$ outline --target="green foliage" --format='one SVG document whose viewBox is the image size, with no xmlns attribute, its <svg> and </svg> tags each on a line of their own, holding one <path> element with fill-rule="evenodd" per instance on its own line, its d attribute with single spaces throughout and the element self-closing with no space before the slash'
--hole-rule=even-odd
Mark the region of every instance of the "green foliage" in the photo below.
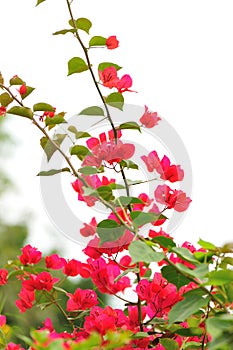
<svg viewBox="0 0 233 350">
<path fill-rule="evenodd" d="M 79 18 L 73 22 L 72 18 L 69 22 L 70 25 L 74 28 L 75 28 L 85 31 L 88 35 L 90 30 L 90 29 L 92 26 L 92 24 L 90 20 L 86 18 Z"/>
<path fill-rule="evenodd" d="M 105 46 L 106 44 L 106 38 L 105 38 L 101 36 L 95 36 L 91 38 L 89 42 L 89 47 L 100 46 Z"/>
<path fill-rule="evenodd" d="M 70 172 L 70 169 L 66 167 L 67 168 L 57 169 L 52 169 L 48 171 L 42 171 L 37 174 L 37 176 L 51 176 L 59 173 L 66 172 Z"/>
<path fill-rule="evenodd" d="M 141 132 L 141 128 L 140 128 L 139 124 L 133 121 L 129 121 L 131 122 L 128 122 L 120 124 L 119 129 L 126 129 L 139 130 L 137 131 Z"/>
<path fill-rule="evenodd" d="M 86 156 L 91 154 L 91 153 L 88 148 L 82 145 L 77 145 L 73 146 L 70 150 L 70 154 L 72 155 L 76 155 L 80 160 L 83 160 Z"/>
<path fill-rule="evenodd" d="M 88 133 L 83 131 L 78 131 L 75 126 L 70 126 L 69 125 L 68 130 L 74 134 L 76 139 L 84 138 L 92 136 Z"/>
<path fill-rule="evenodd" d="M 91 106 L 93 107 L 89 107 L 83 110 L 78 114 L 81 115 L 85 115 L 100 116 L 104 116 L 104 112 L 103 109 L 97 106 Z"/>
<path fill-rule="evenodd" d="M 103 62 L 99 64 L 98 67 L 98 71 L 102 71 L 107 68 L 111 67 L 115 67 L 117 71 L 121 69 L 122 67 L 117 64 L 109 62 Z"/>
<path fill-rule="evenodd" d="M 107 96 L 106 101 L 107 104 L 113 107 L 118 109 L 123 110 L 124 100 L 124 98 L 122 94 L 117 92 L 114 92 Z"/>
<path fill-rule="evenodd" d="M 129 252 L 133 262 L 135 263 L 137 262 L 144 261 L 145 263 L 158 262 L 164 259 L 165 256 L 164 253 L 154 251 L 152 247 L 150 247 L 143 242 L 138 240 L 137 241 L 133 241 L 129 246 Z"/>
<path fill-rule="evenodd" d="M 208 345 L 208 349 L 211 350 L 230 350 L 232 349 L 233 339 L 233 315 L 231 314 L 220 314 L 213 317 L 208 318 L 206 322 L 207 326 L 207 330 L 209 334 L 210 334 L 212 339 L 210 343 Z"/>
<path fill-rule="evenodd" d="M 85 71 L 89 69 L 87 64 L 86 63 L 82 58 L 78 57 L 73 57 L 73 58 L 69 60 L 68 65 L 68 76 L 76 73 L 80 73 Z"/>
<path fill-rule="evenodd" d="M 105 219 L 107 220 L 102 220 L 97 226 L 97 232 L 100 238 L 102 244 L 106 242 L 112 242 L 120 238 L 123 234 L 125 230 L 125 228 L 123 225 L 119 225 L 115 220 Z"/>
<path fill-rule="evenodd" d="M 39 103 L 37 103 L 33 105 L 33 110 L 34 112 L 41 111 L 47 111 L 52 112 L 54 111 L 54 107 L 47 103 L 41 102 Z"/>
<path fill-rule="evenodd" d="M 10 93 L 5 92 L 1 94 L 0 97 L 0 103 L 2 106 L 7 107 L 13 100 L 13 98 L 8 94 Z"/>
<path fill-rule="evenodd" d="M 52 142 L 46 137 L 42 137 L 40 140 L 41 147 L 42 147 L 47 157 L 48 162 L 49 161 L 53 155 L 57 150 L 57 147 L 60 147 L 61 144 L 67 135 L 65 134 L 56 134 L 54 137 L 53 142 Z"/>
<path fill-rule="evenodd" d="M 34 118 L 33 117 L 33 113 L 30 108 L 27 107 L 15 106 L 13 107 L 9 110 L 6 112 L 9 114 L 20 116 L 30 119 Z"/>
</svg>

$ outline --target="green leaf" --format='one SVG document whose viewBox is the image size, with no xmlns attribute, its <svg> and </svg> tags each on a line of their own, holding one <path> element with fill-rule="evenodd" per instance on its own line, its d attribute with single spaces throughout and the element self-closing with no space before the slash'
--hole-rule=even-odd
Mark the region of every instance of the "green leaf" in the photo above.
<svg viewBox="0 0 233 350">
<path fill-rule="evenodd" d="M 121 168 L 134 169 L 138 170 L 138 165 L 132 161 L 130 160 L 122 160 L 119 164 L 123 167 Z"/>
<path fill-rule="evenodd" d="M 81 173 L 85 175 L 91 175 L 99 173 L 98 169 L 94 167 L 88 166 L 84 166 L 86 167 L 83 167 L 77 170 Z"/>
<path fill-rule="evenodd" d="M 100 238 L 101 245 L 106 242 L 112 242 L 118 239 L 124 234 L 125 228 L 123 225 L 120 225 L 114 220 L 107 219 L 102 221 L 97 225 L 97 232 Z"/>
<path fill-rule="evenodd" d="M 131 121 L 124 123 L 120 124 L 119 129 L 130 129 L 139 130 L 137 131 L 141 132 L 141 128 L 140 128 L 139 124 L 133 121 Z"/>
<path fill-rule="evenodd" d="M 73 57 L 73 58 L 69 60 L 68 65 L 68 76 L 73 74 L 76 73 L 80 73 L 85 71 L 89 69 L 87 64 L 86 63 L 82 58 L 78 57 Z"/>
<path fill-rule="evenodd" d="M 171 238 L 163 236 L 157 236 L 153 238 L 152 241 L 159 244 L 160 246 L 165 248 L 174 247 L 176 246 L 175 242 Z"/>
<path fill-rule="evenodd" d="M 105 46 L 106 44 L 106 38 L 105 38 L 101 36 L 95 36 L 91 38 L 89 42 L 89 47 L 98 46 Z"/>
<path fill-rule="evenodd" d="M 13 98 L 6 92 L 5 92 L 1 94 L 0 97 L 0 104 L 5 107 L 7 107 L 13 100 Z"/>
<path fill-rule="evenodd" d="M 214 254 L 213 252 L 206 251 L 208 252 L 197 251 L 193 253 L 194 257 L 200 262 L 202 263 L 211 262 L 212 260 L 212 256 L 213 258 Z"/>
<path fill-rule="evenodd" d="M 52 118 L 48 117 L 45 120 L 45 124 L 46 126 L 55 125 L 63 123 L 67 123 L 65 119 L 64 118 L 64 113 L 63 113 L 56 115 L 53 117 Z"/>
<path fill-rule="evenodd" d="M 233 315 L 231 314 L 219 314 L 221 315 L 216 315 L 213 317 L 209 317 L 206 322 L 207 331 L 211 336 L 212 340 L 211 341 L 208 345 L 208 349 L 213 350 L 228 350 L 232 349 L 233 337 Z"/>
<path fill-rule="evenodd" d="M 33 117 L 33 113 L 30 108 L 27 107 L 15 106 L 13 107 L 9 110 L 6 112 L 9 114 L 17 115 L 20 116 L 25 117 L 29 119 L 32 119 Z"/>
<path fill-rule="evenodd" d="M 178 256 L 184 260 L 185 260 L 194 264 L 195 265 L 199 264 L 199 262 L 191 252 L 186 248 L 173 247 L 172 251 L 178 255 L 176 256 Z"/>
<path fill-rule="evenodd" d="M 134 263 L 142 261 L 146 263 L 157 262 L 158 262 L 164 259 L 165 256 L 164 253 L 155 251 L 145 243 L 141 241 L 137 240 L 138 241 L 134 241 L 130 244 L 128 249 Z"/>
<path fill-rule="evenodd" d="M 78 131 L 75 126 L 70 126 L 69 125 L 68 130 L 71 132 L 75 134 L 75 138 L 78 139 L 83 138 L 90 137 L 92 136 L 88 133 L 83 131 Z"/>
<path fill-rule="evenodd" d="M 190 279 L 186 278 L 183 274 L 178 271 L 172 266 L 168 265 L 170 266 L 165 266 L 161 269 L 162 275 L 167 281 L 173 284 L 177 287 L 177 289 L 178 291 L 181 287 L 190 283 Z"/>
<path fill-rule="evenodd" d="M 97 191 L 100 197 L 107 201 L 110 201 L 114 199 L 115 198 L 112 193 L 112 190 L 110 186 L 101 186 L 97 188 Z"/>
<path fill-rule="evenodd" d="M 78 114 L 81 115 L 85 115 L 100 116 L 104 116 L 104 112 L 103 109 L 97 106 L 91 106 L 93 107 L 89 107 L 83 110 Z"/>
<path fill-rule="evenodd" d="M 145 203 L 142 200 L 137 197 L 120 196 L 120 197 L 115 199 L 115 204 L 117 205 L 121 204 L 121 206 L 125 207 L 131 204 L 140 203 L 140 204 Z"/>
<path fill-rule="evenodd" d="M 121 69 L 122 67 L 114 63 L 108 62 L 103 62 L 99 64 L 98 67 L 98 71 L 102 71 L 107 68 L 111 67 L 115 67 L 117 71 Z"/>
<path fill-rule="evenodd" d="M 60 30 L 53 33 L 53 35 L 64 35 L 68 33 L 75 33 L 76 29 L 62 29 L 64 30 Z"/>
<path fill-rule="evenodd" d="M 162 346 L 167 350 L 177 350 L 179 349 L 179 345 L 178 344 L 175 340 L 167 338 L 161 338 L 159 341 Z"/>
<path fill-rule="evenodd" d="M 37 6 L 43 2 L 47 0 L 38 0 L 36 6 Z"/>
<path fill-rule="evenodd" d="M 178 328 L 175 332 L 175 333 L 180 335 L 183 336 L 187 337 L 196 336 L 201 336 L 203 332 L 201 328 L 199 327 L 192 327 L 188 328 L 180 327 L 182 328 Z"/>
<path fill-rule="evenodd" d="M 39 111 L 45 111 L 54 112 L 54 107 L 49 104 L 42 102 L 40 103 L 34 104 L 33 109 L 34 112 Z"/>
<path fill-rule="evenodd" d="M 37 176 L 51 176 L 59 173 L 66 172 L 70 172 L 70 170 L 67 166 L 66 168 L 58 169 L 52 169 L 48 171 L 42 171 L 37 174 Z"/>
<path fill-rule="evenodd" d="M 0 84 L 4 85 L 4 79 L 0 71 Z M 0 88 L 1 88 L 1 87 L 0 86 Z"/>
<path fill-rule="evenodd" d="M 175 304 L 170 311 L 168 315 L 169 323 L 170 324 L 177 322 L 183 322 L 190 316 L 194 314 L 198 311 L 201 309 L 199 308 L 205 307 L 208 303 L 210 299 L 211 298 L 207 297 L 204 298 L 198 294 L 193 294 L 195 293 L 189 294 L 187 293 L 183 295 L 185 299 Z"/>
<path fill-rule="evenodd" d="M 183 349 L 186 350 L 196 350 L 194 349 L 200 350 L 202 346 L 202 343 L 198 342 L 190 341 L 191 342 L 187 342 L 183 345 Z"/>
<path fill-rule="evenodd" d="M 204 277 L 208 274 L 209 270 L 209 265 L 207 264 L 201 264 L 195 268 L 193 269 L 187 268 L 184 264 L 178 263 L 176 265 L 179 270 L 184 273 L 196 278 L 200 278 L 200 279 Z"/>
<path fill-rule="evenodd" d="M 79 18 L 75 21 L 76 23 L 77 28 L 84 31 L 88 34 L 89 34 L 89 31 L 92 26 L 92 24 L 90 20 L 86 18 Z"/>
<path fill-rule="evenodd" d="M 106 101 L 107 104 L 113 107 L 118 109 L 123 110 L 124 100 L 124 98 L 122 94 L 118 92 L 114 92 L 107 96 Z"/>
<path fill-rule="evenodd" d="M 131 219 L 133 220 L 133 224 L 137 226 L 142 226 L 148 223 L 151 223 L 157 221 L 158 219 L 162 219 L 166 217 L 162 214 L 149 213 L 145 213 L 140 211 L 132 211 L 130 214 Z"/>
<path fill-rule="evenodd" d="M 41 146 L 46 154 L 48 162 L 50 160 L 53 155 L 57 150 L 57 149 L 53 143 L 46 137 L 42 137 L 40 141 Z M 67 135 L 65 134 L 56 134 L 53 140 L 55 144 L 59 147 Z"/>
<path fill-rule="evenodd" d="M 86 156 L 91 154 L 91 153 L 88 148 L 82 145 L 77 145 L 73 146 L 70 150 L 70 154 L 72 155 L 76 155 L 80 160 L 83 160 Z"/>
<path fill-rule="evenodd" d="M 25 81 L 24 81 L 19 77 L 16 75 L 9 80 L 11 81 L 9 81 L 11 86 L 14 85 L 26 85 Z"/>
<path fill-rule="evenodd" d="M 218 286 L 230 283 L 233 283 L 233 271 L 228 269 L 229 270 L 225 270 L 211 271 L 208 276 L 208 281 L 204 284 L 207 285 L 213 285 Z"/>
<path fill-rule="evenodd" d="M 213 244 L 209 242 L 205 241 L 201 239 L 199 239 L 198 244 L 202 247 L 207 250 L 216 250 L 216 246 Z"/>
</svg>

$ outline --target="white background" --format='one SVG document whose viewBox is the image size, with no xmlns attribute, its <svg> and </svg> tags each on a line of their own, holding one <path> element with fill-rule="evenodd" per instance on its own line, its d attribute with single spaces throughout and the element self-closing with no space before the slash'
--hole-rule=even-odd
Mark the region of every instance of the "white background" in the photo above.
<svg viewBox="0 0 233 350">
<path fill-rule="evenodd" d="M 123 67 L 122 74 L 130 74 L 133 79 L 133 87 L 138 93 L 125 93 L 126 102 L 142 105 L 147 104 L 151 110 L 155 110 L 173 126 L 183 140 L 191 159 L 193 170 L 194 184 L 192 196 L 193 201 L 185 219 L 174 235 L 178 241 L 188 240 L 194 243 L 200 238 L 219 244 L 232 240 L 232 155 L 233 143 L 232 132 L 233 56 L 232 43 L 233 29 L 232 12 L 233 8 L 232 0 L 162 0 L 147 0 L 143 2 L 138 0 L 117 1 L 101 0 L 73 0 L 75 17 L 88 17 L 93 23 L 90 35 L 117 35 L 121 46 L 116 50 L 97 50 L 92 56 L 96 62 L 106 61 L 115 62 Z M 70 58 L 81 55 L 78 44 L 70 34 L 63 36 L 51 36 L 53 32 L 68 27 L 69 14 L 64 0 L 48 0 L 35 8 L 36 0 L 1 0 L 0 43 L 0 69 L 6 80 L 17 74 L 25 80 L 28 85 L 36 87 L 36 91 L 27 100 L 28 105 L 42 101 L 55 105 L 58 111 L 65 111 L 71 115 L 90 105 L 98 104 L 99 100 L 93 86 L 88 81 L 88 72 L 67 77 L 67 63 Z M 16 143 L 6 165 L 8 171 L 17 182 L 19 190 L 18 197 L 8 197 L 6 217 L 13 218 L 19 215 L 25 216 L 32 209 L 30 242 L 40 248 L 56 243 L 62 247 L 66 246 L 66 255 L 72 255 L 79 248 L 58 234 L 48 220 L 41 203 L 39 188 L 39 179 L 35 176 L 40 168 L 41 150 L 39 144 L 40 135 L 28 120 L 11 117 L 6 125 Z M 87 34 L 83 33 L 84 40 L 88 40 Z"/>
</svg>

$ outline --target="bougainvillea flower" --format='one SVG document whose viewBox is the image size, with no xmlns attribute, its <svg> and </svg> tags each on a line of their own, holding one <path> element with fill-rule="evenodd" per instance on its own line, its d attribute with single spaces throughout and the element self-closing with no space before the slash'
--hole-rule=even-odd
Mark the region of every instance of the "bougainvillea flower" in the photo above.
<svg viewBox="0 0 233 350">
<path fill-rule="evenodd" d="M 22 348 L 20 344 L 16 344 L 12 342 L 11 342 L 7 344 L 6 350 L 24 350 L 24 349 L 23 346 Z"/>
<path fill-rule="evenodd" d="M 97 296 L 95 292 L 95 291 L 89 289 L 83 290 L 79 288 L 77 288 L 75 292 L 73 294 L 69 293 L 66 294 L 69 298 L 69 299 L 67 303 L 67 311 L 74 311 L 90 309 L 98 304 Z"/>
<path fill-rule="evenodd" d="M 56 110 L 55 106 L 54 108 L 53 106 L 53 111 L 44 111 L 43 115 L 41 116 L 40 116 L 39 120 L 42 121 L 44 121 L 44 118 L 49 117 L 49 118 L 53 118 L 55 114 Z"/>
<path fill-rule="evenodd" d="M 0 116 L 5 116 L 6 112 L 6 107 L 2 106 L 0 106 Z"/>
<path fill-rule="evenodd" d="M 0 269 L 0 285 L 5 285 L 7 283 L 8 271 L 5 269 Z"/>
<path fill-rule="evenodd" d="M 81 262 L 75 259 L 71 259 L 71 260 L 65 262 L 64 268 L 63 269 L 63 273 L 67 275 L 67 276 L 71 276 L 74 277 L 78 275 L 80 271 L 81 263 Z"/>
<path fill-rule="evenodd" d="M 50 269 L 57 270 L 63 268 L 66 262 L 67 261 L 63 258 L 62 258 L 57 254 L 53 254 L 49 256 L 47 256 L 45 257 L 45 261 L 46 267 Z"/>
<path fill-rule="evenodd" d="M 115 67 L 113 66 L 105 68 L 103 71 L 99 71 L 99 77 L 102 82 L 103 86 L 107 87 L 111 89 L 116 86 L 119 80 L 118 76 L 117 75 L 117 71 Z"/>
<path fill-rule="evenodd" d="M 35 300 L 35 294 L 34 290 L 33 292 L 27 290 L 23 288 L 18 295 L 19 296 L 19 300 L 18 298 L 15 303 L 18 308 L 19 308 L 20 312 L 24 312 L 28 309 L 32 308 L 34 300 Z"/>
<path fill-rule="evenodd" d="M 6 316 L 4 315 L 0 315 L 0 327 L 4 326 L 6 323 Z"/>
<path fill-rule="evenodd" d="M 19 92 L 21 96 L 25 94 L 26 94 L 27 90 L 27 88 L 25 84 L 21 85 L 21 86 L 18 91 Z"/>
<path fill-rule="evenodd" d="M 169 187 L 170 186 L 164 185 L 159 185 L 156 189 L 154 193 L 156 201 L 161 204 L 166 205 L 167 209 L 170 209 L 175 208 L 173 209 L 179 212 L 182 212 L 186 210 L 191 202 L 191 199 L 188 197 L 186 195 L 183 191 L 179 190 L 174 190 Z"/>
<path fill-rule="evenodd" d="M 95 218 L 94 216 L 89 224 L 84 223 L 84 227 L 80 229 L 80 234 L 85 237 L 93 236 L 96 232 L 97 222 Z"/>
<path fill-rule="evenodd" d="M 130 75 L 126 74 L 127 75 L 123 75 L 121 79 L 120 78 L 116 85 L 115 87 L 116 87 L 119 93 L 122 93 L 128 91 L 132 91 L 128 89 L 132 86 L 132 79 Z"/>
<path fill-rule="evenodd" d="M 177 165 L 171 165 L 170 162 L 169 158 L 166 156 L 164 156 L 161 161 L 156 151 L 152 151 L 146 157 L 145 155 L 140 158 L 145 162 L 145 163 L 149 172 L 153 172 L 154 170 L 158 173 L 160 174 L 160 178 L 171 182 L 182 181 L 184 177 L 184 171 L 181 169 L 180 165 L 176 166 Z"/>
<path fill-rule="evenodd" d="M 156 125 L 157 125 L 161 118 L 159 117 L 157 112 L 153 112 L 149 111 L 148 107 L 145 104 L 145 109 L 144 113 L 139 120 L 146 128 L 152 128 Z"/>
<path fill-rule="evenodd" d="M 105 133 L 99 134 L 99 139 L 92 137 L 86 141 L 88 147 L 91 151 L 93 155 L 86 156 L 82 164 L 84 166 L 95 166 L 98 168 L 100 167 L 103 161 L 110 163 L 108 164 L 118 163 L 124 159 L 128 159 L 132 157 L 135 151 L 135 146 L 132 144 L 124 143 L 118 139 L 121 135 L 121 131 L 117 131 L 117 140 L 113 139 L 115 138 L 112 131 L 108 133 L 109 137 L 108 141 Z"/>
<path fill-rule="evenodd" d="M 114 241 L 108 242 L 106 242 L 101 245 L 100 242 L 100 238 L 96 236 L 89 242 L 83 251 L 85 254 L 93 259 L 98 259 L 102 254 L 106 254 L 109 256 L 113 255 L 111 254 L 116 254 L 128 248 L 129 244 L 133 241 L 134 235 L 128 230 L 126 230 L 124 234 L 118 239 Z"/>
<path fill-rule="evenodd" d="M 111 36 L 106 39 L 106 44 L 107 48 L 111 50 L 117 48 L 119 46 L 119 42 L 116 37 L 117 36 Z"/>
<path fill-rule="evenodd" d="M 44 271 L 40 273 L 36 276 L 35 285 L 36 289 L 39 290 L 45 290 L 50 291 L 53 287 L 54 284 L 59 281 L 59 278 L 53 278 L 51 274 L 49 273 L 50 272 Z"/>
<path fill-rule="evenodd" d="M 29 244 L 27 245 L 21 249 L 22 253 L 19 257 L 20 261 L 23 265 L 33 264 L 37 264 L 41 259 L 42 258 L 42 254 L 38 249 L 33 247 Z"/>
<path fill-rule="evenodd" d="M 90 207 L 94 205 L 97 200 L 97 198 L 93 196 L 83 196 L 85 184 L 79 179 L 76 179 L 72 184 L 73 189 L 78 193 L 78 199 L 79 201 L 83 201 Z M 105 176 L 104 175 L 100 181 L 100 178 L 96 175 L 93 175 L 89 176 L 83 176 L 83 177 L 88 185 L 94 189 L 96 189 L 101 186 L 106 186 L 112 183 L 115 183 L 116 179 L 110 179 L 110 180 Z"/>
</svg>

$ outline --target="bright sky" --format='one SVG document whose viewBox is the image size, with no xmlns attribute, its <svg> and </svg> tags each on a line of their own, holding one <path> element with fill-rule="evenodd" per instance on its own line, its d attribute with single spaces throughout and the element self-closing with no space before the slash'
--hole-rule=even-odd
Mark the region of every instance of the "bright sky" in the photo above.
<svg viewBox="0 0 233 350">
<path fill-rule="evenodd" d="M 143 2 L 138 0 L 120 0 L 110 4 L 109 0 L 73 0 L 75 17 L 88 17 L 93 23 L 90 35 L 117 35 L 121 46 L 116 50 L 110 51 L 100 49 L 95 51 L 94 62 L 108 61 L 117 63 L 123 67 L 122 74 L 130 74 L 133 79 L 133 87 L 138 93 L 125 93 L 126 102 L 141 105 L 147 104 L 151 110 L 155 110 L 173 126 L 182 139 L 191 159 L 194 183 L 192 197 L 193 201 L 184 220 L 173 235 L 179 241 L 188 240 L 194 243 L 200 238 L 212 241 L 217 244 L 232 240 L 232 199 L 233 193 L 231 177 L 232 167 L 231 151 L 233 147 L 232 128 L 233 107 L 232 100 L 233 86 L 232 13 L 233 7 L 232 0 L 198 0 L 194 1 L 180 0 L 148 0 Z M 42 101 L 50 103 L 71 116 L 88 106 L 100 103 L 92 85 L 88 83 L 88 73 L 67 77 L 67 63 L 70 58 L 81 55 L 79 47 L 71 35 L 61 36 L 51 36 L 53 32 L 66 28 L 69 17 L 64 0 L 48 0 L 35 9 L 35 1 L 2 0 L 0 29 L 1 41 L 0 69 L 6 80 L 16 74 L 25 79 L 28 85 L 36 87 L 36 91 L 27 100 L 28 105 Z M 56 242 L 62 246 L 67 246 L 67 254 L 71 254 L 78 248 L 59 234 L 47 218 L 41 202 L 39 186 L 39 179 L 35 176 L 40 169 L 41 151 L 39 144 L 40 135 L 28 121 L 11 117 L 7 126 L 17 143 L 8 163 L 8 170 L 19 184 L 20 194 L 16 199 L 8 198 L 8 206 L 13 213 L 35 211 L 31 227 L 31 242 L 40 247 Z M 89 39 L 84 32 L 84 40 Z"/>
</svg>

